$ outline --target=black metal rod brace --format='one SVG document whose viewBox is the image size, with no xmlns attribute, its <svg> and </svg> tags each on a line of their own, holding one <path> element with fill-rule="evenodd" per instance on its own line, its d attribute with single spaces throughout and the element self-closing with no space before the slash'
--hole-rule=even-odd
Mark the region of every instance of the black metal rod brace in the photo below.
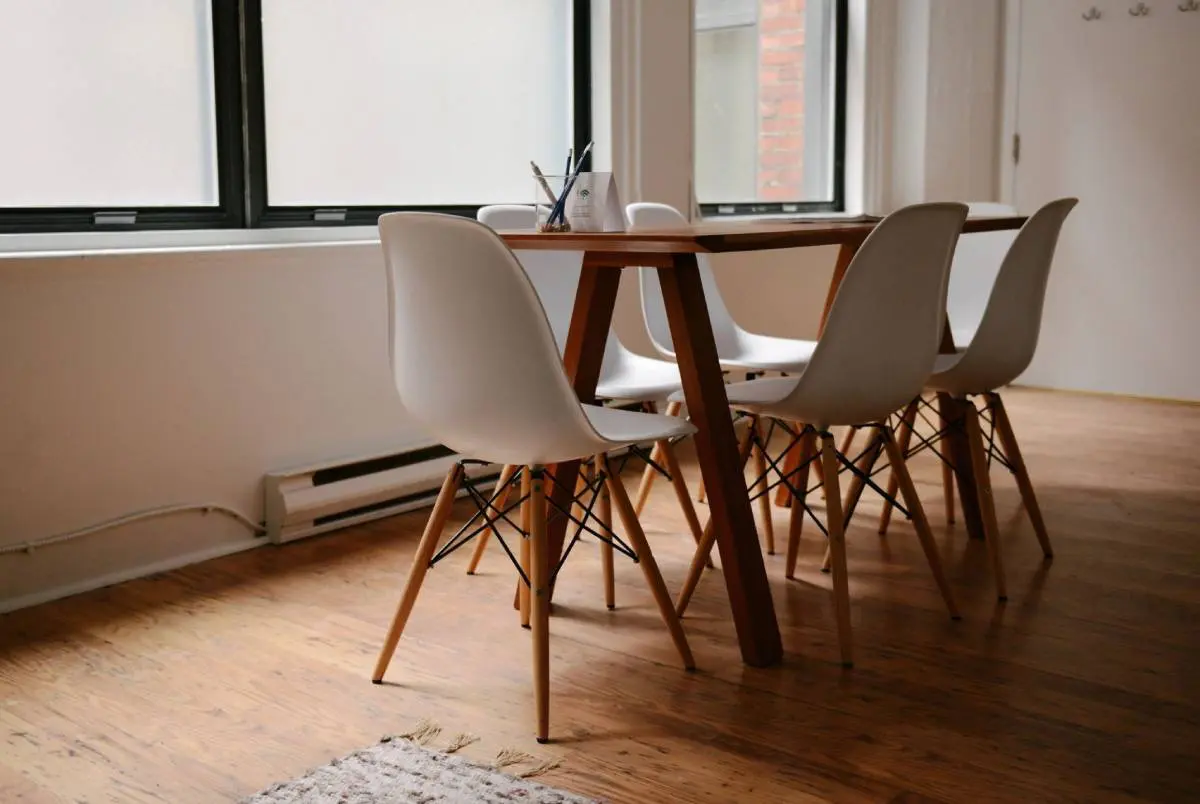
<svg viewBox="0 0 1200 804">
<path fill-rule="evenodd" d="M 805 468 L 815 461 L 819 456 L 815 455 L 810 457 L 802 462 L 793 470 L 785 473 L 779 466 L 778 459 L 773 458 L 764 448 L 762 454 L 768 466 L 762 475 L 756 478 L 750 487 L 756 486 L 759 482 L 767 479 L 772 470 L 780 478 L 773 483 L 767 482 L 767 487 L 750 497 L 750 502 L 754 502 L 762 496 L 770 493 L 782 485 L 787 487 L 788 491 L 795 497 L 800 496 L 797 489 L 790 481 Z M 798 442 L 794 441 L 781 455 L 786 454 Z M 758 442 L 757 438 L 753 436 L 754 443 Z"/>
<path fill-rule="evenodd" d="M 525 585 L 530 586 L 530 580 L 519 560 L 496 525 L 497 519 L 501 519 L 511 526 L 522 538 L 529 538 L 529 533 L 517 525 L 507 514 L 527 502 L 531 495 L 527 494 L 502 509 L 493 504 L 493 500 L 515 484 L 526 470 L 523 466 L 494 491 L 490 498 L 483 495 L 473 481 L 463 473 L 461 484 L 476 507 L 476 511 L 456 533 L 430 560 L 428 566 L 432 567 L 470 542 L 485 530 L 491 530 Z M 599 521 L 594 514 L 595 505 L 603 489 L 606 475 L 600 472 L 594 479 L 586 482 L 584 492 L 579 495 L 571 494 L 571 503 L 565 509 L 548 494 L 545 499 L 552 510 L 547 518 L 548 522 L 564 516 L 577 527 L 574 536 L 551 574 L 552 583 L 564 565 L 574 545 L 586 531 L 636 563 L 640 560 L 636 552 L 620 538 L 609 524 L 601 523 L 610 534 L 606 535 L 587 525 L 589 520 Z M 490 465 L 486 461 L 464 459 L 458 462 L 460 468 L 470 465 Z M 585 508 L 582 520 L 574 516 L 569 509 L 577 503 Z M 553 486 L 564 488 L 551 472 L 542 470 Z M 483 523 L 471 529 L 480 518 L 484 517 Z M 490 511 L 495 517 L 486 516 Z M 590 491 L 590 499 L 584 499 Z"/>
<path fill-rule="evenodd" d="M 563 554 L 551 574 L 551 582 L 555 581 L 576 543 L 580 541 L 586 522 L 591 518 L 595 518 L 592 512 L 603 488 L 604 474 L 600 472 L 598 481 L 594 485 L 590 480 L 587 484 L 587 489 L 592 492 L 591 498 L 584 507 L 583 520 L 576 529 L 572 539 L 568 544 Z M 598 538 L 611 544 L 611 540 L 606 539 L 591 529 L 586 529 Z M 583 506 L 582 495 L 579 499 L 579 504 Z M 611 527 L 607 528 L 611 531 Z"/>
<path fill-rule="evenodd" d="M 611 535 L 607 536 L 586 525 L 587 518 L 595 518 L 590 512 L 590 506 L 585 510 L 589 512 L 582 521 L 573 516 L 569 511 L 564 509 L 548 497 L 547 502 L 567 517 L 569 521 L 575 523 L 579 529 L 576 536 L 581 535 L 580 531 L 586 531 L 600 540 L 610 544 L 617 550 L 635 562 L 639 560 L 637 553 L 618 537 L 610 526 L 604 526 L 609 530 Z M 593 505 L 598 493 L 594 491 Z M 578 502 L 583 505 L 582 499 Z"/>
<path fill-rule="evenodd" d="M 767 472 L 774 470 L 779 477 L 778 481 L 759 493 L 750 498 L 752 503 L 764 494 L 768 494 L 781 485 L 785 485 L 792 495 L 793 503 L 800 501 L 798 490 L 789 480 L 819 458 L 819 453 L 801 462 L 793 471 L 785 473 L 780 469 L 778 459 L 772 458 L 769 452 L 763 449 L 762 454 L 769 465 Z M 807 502 L 807 495 L 813 490 L 806 490 L 804 500 L 801 504 L 805 512 L 824 535 L 828 536 L 828 531 Z M 781 457 L 789 452 L 808 431 L 816 431 L 807 424 L 799 435 L 794 435 L 792 442 L 780 453 Z M 772 427 L 768 432 L 777 424 L 789 434 L 794 434 L 794 430 L 776 419 L 772 419 Z M 757 441 L 757 433 L 752 431 L 750 437 Z"/>
<path fill-rule="evenodd" d="M 672 478 L 668 470 L 653 460 L 652 451 L 635 444 L 628 447 L 629 453 L 634 454 L 658 473 L 671 482 Z"/>
<path fill-rule="evenodd" d="M 889 502 L 907 518 L 911 520 L 911 514 L 905 506 L 899 502 L 896 498 L 889 494 L 873 480 L 872 476 L 861 470 L 840 451 L 835 450 L 836 458 L 854 475 L 859 478 Z M 845 517 L 845 522 L 848 526 L 853 514 L 853 509 Z M 882 425 L 870 425 L 874 427 L 882 427 Z M 880 448 L 884 448 L 881 443 Z"/>
<path fill-rule="evenodd" d="M 502 510 L 493 505 L 490 499 L 484 498 L 479 492 L 475 484 L 464 474 L 462 481 L 463 488 L 468 492 L 477 508 L 475 513 L 438 552 L 430 561 L 430 567 L 467 543 L 484 530 L 490 528 L 499 539 L 501 534 L 495 526 L 495 519 L 485 518 L 485 522 L 464 536 L 467 530 L 482 516 L 488 511 L 493 512 L 519 532 L 524 533 L 508 516 L 508 512 L 516 509 L 528 499 L 528 494 Z M 512 479 L 498 490 L 497 494 L 512 485 Z"/>
</svg>

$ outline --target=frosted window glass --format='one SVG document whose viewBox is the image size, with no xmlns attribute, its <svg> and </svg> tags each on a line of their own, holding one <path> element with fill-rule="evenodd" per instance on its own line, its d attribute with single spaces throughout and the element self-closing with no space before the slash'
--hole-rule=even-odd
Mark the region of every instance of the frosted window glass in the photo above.
<svg viewBox="0 0 1200 804">
<path fill-rule="evenodd" d="M 0 0 L 0 156 L 0 207 L 96 206 L 101 207 L 211 206 L 218 204 L 211 0 Z"/>
<path fill-rule="evenodd" d="M 546 173 L 562 171 L 571 139 L 570 1 L 560 0 L 262 0 L 263 54 L 269 204 L 276 206 L 365 206 L 478 204 L 534 201 L 529 161 L 535 159 Z"/>
</svg>

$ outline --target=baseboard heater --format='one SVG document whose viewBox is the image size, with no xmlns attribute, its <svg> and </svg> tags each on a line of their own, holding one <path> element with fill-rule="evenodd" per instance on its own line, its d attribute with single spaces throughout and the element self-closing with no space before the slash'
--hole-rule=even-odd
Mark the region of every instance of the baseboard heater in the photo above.
<svg viewBox="0 0 1200 804">
<path fill-rule="evenodd" d="M 446 474 L 460 456 L 445 446 L 435 445 L 399 453 L 371 456 L 314 465 L 265 475 L 264 484 L 267 535 L 273 543 L 279 544 L 432 505 Z M 493 488 L 501 470 L 500 464 L 469 466 L 469 475 L 480 490 Z M 637 410 L 637 404 L 617 404 L 620 409 Z M 611 451 L 612 456 L 624 455 L 626 449 Z M 466 489 L 459 489 L 458 497 L 466 495 Z"/>
<path fill-rule="evenodd" d="M 279 544 L 432 505 L 447 471 L 460 457 L 448 448 L 439 445 L 393 454 L 379 455 L 303 467 L 287 471 L 267 474 L 264 479 L 266 526 L 270 541 Z M 482 489 L 493 486 L 501 466 L 470 466 L 470 474 Z"/>
</svg>

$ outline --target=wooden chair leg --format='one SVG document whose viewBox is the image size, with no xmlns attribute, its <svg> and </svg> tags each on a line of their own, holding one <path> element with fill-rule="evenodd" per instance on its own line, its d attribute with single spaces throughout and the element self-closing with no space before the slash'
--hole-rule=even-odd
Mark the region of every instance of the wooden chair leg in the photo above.
<svg viewBox="0 0 1200 804">
<path fill-rule="evenodd" d="M 961 618 L 950 587 L 946 578 L 935 541 L 926 516 L 904 459 L 904 451 L 896 442 L 890 429 L 885 428 L 882 433 L 889 460 L 893 467 L 893 477 L 896 479 L 904 500 L 909 509 L 915 529 L 935 580 L 950 614 L 953 619 Z"/>
<path fill-rule="evenodd" d="M 614 549 L 610 541 L 602 541 L 600 546 L 605 602 L 606 607 L 610 610 L 615 609 Z M 607 533 L 612 527 L 612 517 L 611 498 L 606 482 L 599 491 L 597 502 L 597 518 L 600 524 L 597 530 L 602 533 Z M 594 481 L 595 477 L 603 470 L 594 462 L 589 470 L 589 480 Z"/>
<path fill-rule="evenodd" d="M 785 473 L 793 472 L 800 463 L 799 444 L 792 446 L 780 461 Z M 777 489 L 775 503 L 779 507 L 790 507 L 792 502 L 792 496 L 786 487 L 781 486 Z M 812 469 L 820 484 L 820 492 L 823 499 L 825 496 L 823 466 L 819 460 L 813 462 Z M 792 422 L 791 424 L 795 432 L 802 432 L 806 425 L 801 422 Z"/>
<path fill-rule="evenodd" d="M 1035 492 L 1004 405 L 999 394 L 991 393 L 986 396 L 1005 456 L 1011 466 L 1026 509 L 1045 557 L 1053 558 L 1053 551 Z"/>
<path fill-rule="evenodd" d="M 849 667 L 853 665 L 852 629 L 850 615 L 846 553 L 844 534 L 844 521 L 841 505 L 836 448 L 832 434 L 826 432 L 821 434 L 821 457 L 825 472 L 827 492 L 826 504 L 828 537 L 832 563 L 832 575 L 835 612 L 841 657 L 844 666 Z"/>
<path fill-rule="evenodd" d="M 607 459 L 598 455 L 597 460 L 603 463 L 607 483 L 615 508 L 637 557 L 645 578 L 685 668 L 691 671 L 696 667 L 687 639 L 643 530 L 621 481 L 607 470 Z"/>
<path fill-rule="evenodd" d="M 770 485 L 770 479 L 767 473 L 766 449 L 765 440 L 765 428 L 761 419 L 755 415 L 751 426 L 757 435 L 757 442 L 753 450 L 754 464 L 754 470 L 760 479 L 763 491 L 758 499 L 763 532 L 765 539 L 767 555 L 775 555 L 775 544 L 770 495 L 766 491 Z M 757 485 L 749 489 L 753 494 Z"/>
<path fill-rule="evenodd" d="M 407 582 L 377 661 L 372 677 L 373 683 L 381 683 L 407 622 L 452 509 L 454 500 L 462 479 L 463 470 L 460 464 L 455 464 L 447 473 L 413 560 Z"/>
<path fill-rule="evenodd" d="M 867 483 L 855 473 L 851 473 L 851 478 L 845 499 L 842 506 L 843 518 L 843 529 L 848 526 Z M 869 476 L 884 448 L 880 438 L 877 434 L 869 443 L 860 460 L 855 464 L 859 471 Z M 821 568 L 821 572 L 829 572 L 831 568 L 832 557 L 831 546 L 827 545 Z M 853 442 L 848 437 L 847 442 Z"/>
<path fill-rule="evenodd" d="M 701 476 L 698 489 L 697 496 L 697 501 L 701 503 L 706 503 L 706 491 L 703 476 Z"/>
<path fill-rule="evenodd" d="M 915 400 L 906 407 L 901 418 L 898 441 L 901 456 L 905 462 L 915 427 L 915 423 L 918 413 L 919 401 Z M 886 535 L 890 523 L 893 507 L 889 499 L 885 499 L 880 517 L 879 530 L 879 535 Z M 895 498 L 899 491 L 899 481 L 894 462 L 889 474 L 887 490 L 888 497 Z"/>
<path fill-rule="evenodd" d="M 791 444 L 788 448 L 780 457 L 778 462 L 786 475 L 794 471 L 800 462 L 799 451 L 800 444 Z M 777 507 L 790 508 L 792 503 L 792 496 L 786 487 L 781 485 L 775 491 L 774 503 Z M 804 426 L 799 423 L 792 423 L 796 432 L 800 432 Z"/>
<path fill-rule="evenodd" d="M 855 440 L 860 428 L 857 425 L 848 427 L 844 436 L 843 441 L 839 449 L 842 454 L 849 456 Z"/>
<path fill-rule="evenodd" d="M 503 509 L 507 501 L 511 487 L 507 485 L 518 467 L 511 465 L 504 465 L 498 479 L 496 489 L 490 500 L 491 504 L 497 508 Z M 488 544 L 491 533 L 490 528 L 484 528 L 478 536 L 476 545 L 466 571 L 468 575 L 474 575 Z M 489 510 L 484 513 L 485 521 L 492 521 L 494 517 L 493 512 Z"/>
<path fill-rule="evenodd" d="M 711 552 L 715 543 L 715 532 L 712 526 L 711 516 L 706 524 L 702 533 L 702 538 L 693 557 L 686 579 L 677 599 L 676 606 L 676 611 L 679 617 L 683 617 L 705 568 L 706 564 L 711 561 Z M 751 431 L 748 427 L 739 445 L 739 462 L 743 470 L 751 451 Z"/>
<path fill-rule="evenodd" d="M 993 497 L 985 449 L 978 413 L 973 403 L 967 400 L 964 408 L 967 441 L 974 475 L 977 496 L 984 534 L 993 567 L 998 597 L 1002 601 L 1007 600 L 1006 581 Z"/>
<path fill-rule="evenodd" d="M 636 514 L 640 517 L 644 510 L 652 486 L 658 474 L 652 465 L 648 464 L 644 469 L 635 500 L 634 506 Z M 665 414 L 673 417 L 678 416 L 683 402 L 673 401 L 668 403 Z M 661 465 L 663 460 L 661 442 L 657 442 L 651 453 L 651 460 Z M 646 406 L 648 412 L 656 412 L 656 407 L 653 402 L 648 402 Z"/>
<path fill-rule="evenodd" d="M 954 524 L 956 520 L 955 487 L 955 476 L 953 468 L 947 461 L 943 460 L 941 468 L 942 472 L 942 479 L 944 502 L 946 519 L 948 524 Z M 946 456 L 952 460 L 952 456 Z"/>
<path fill-rule="evenodd" d="M 883 435 L 876 432 L 868 443 L 868 447 L 856 465 L 859 471 L 870 478 L 878 459 L 884 450 Z M 867 484 L 865 480 L 857 474 L 852 475 L 843 506 L 843 515 L 847 523 L 851 520 Z M 845 440 L 852 443 L 852 437 Z M 848 455 L 846 451 L 842 451 L 842 455 Z"/>
<path fill-rule="evenodd" d="M 946 520 L 948 524 L 954 524 L 956 520 L 955 490 L 956 476 L 951 462 L 955 460 L 955 452 L 950 441 L 954 434 L 949 434 L 950 437 L 943 436 L 942 445 L 942 451 L 945 458 L 941 463 L 943 495 Z M 940 402 L 938 406 L 939 418 L 939 429 L 945 429 L 948 425 L 946 419 L 941 417 L 942 407 Z"/>
<path fill-rule="evenodd" d="M 531 513 L 531 500 L 529 499 L 531 492 L 530 472 L 527 467 L 522 470 L 521 491 L 521 497 L 525 500 L 521 508 L 521 528 L 526 535 L 521 541 L 520 557 L 522 568 L 527 578 L 531 577 L 531 549 L 530 538 L 532 518 Z M 528 586 L 523 583 L 518 583 L 518 591 L 520 619 L 522 627 L 529 628 L 531 620 L 530 591 Z"/>
<path fill-rule="evenodd" d="M 571 514 L 576 520 L 583 521 L 585 510 L 583 503 L 579 501 L 585 490 L 587 483 L 587 467 L 581 463 L 576 479 L 574 491 L 574 496 L 571 505 Z M 575 527 L 572 522 L 567 525 L 568 533 Z"/>
<path fill-rule="evenodd" d="M 787 549 L 785 578 L 794 579 L 799 547 L 805 515 L 805 507 L 809 472 L 814 457 L 817 453 L 816 434 L 809 430 L 800 437 L 800 456 L 801 466 L 790 482 L 800 494 L 794 496 L 789 514 L 789 537 Z"/>
<path fill-rule="evenodd" d="M 548 741 L 549 731 L 549 552 L 547 541 L 547 523 L 543 467 L 531 467 L 530 527 L 530 598 L 537 742 L 544 743 Z"/>
<path fill-rule="evenodd" d="M 703 530 L 691 500 L 689 491 L 673 446 L 668 441 L 660 441 L 659 446 L 663 464 L 671 476 L 671 482 L 676 494 L 678 502 L 694 541 L 697 546 L 702 539 Z M 712 569 L 713 563 L 710 555 L 707 564 Z"/>
</svg>

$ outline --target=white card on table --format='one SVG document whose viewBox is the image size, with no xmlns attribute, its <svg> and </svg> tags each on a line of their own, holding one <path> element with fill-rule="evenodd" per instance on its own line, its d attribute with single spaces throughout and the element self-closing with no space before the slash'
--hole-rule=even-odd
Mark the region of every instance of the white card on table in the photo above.
<svg viewBox="0 0 1200 804">
<path fill-rule="evenodd" d="M 571 191 L 567 203 L 566 215 L 572 231 L 587 232 L 625 231 L 625 221 L 615 180 L 611 172 L 580 173 Z"/>
</svg>

